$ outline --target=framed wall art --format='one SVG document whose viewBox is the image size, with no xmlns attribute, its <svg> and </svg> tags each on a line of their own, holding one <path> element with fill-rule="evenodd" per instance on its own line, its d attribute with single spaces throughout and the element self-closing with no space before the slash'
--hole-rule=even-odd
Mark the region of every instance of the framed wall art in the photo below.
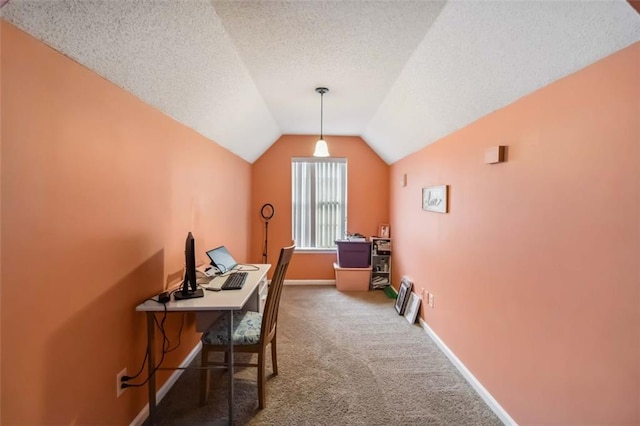
<svg viewBox="0 0 640 426">
<path fill-rule="evenodd" d="M 436 186 L 426 187 L 422 189 L 422 210 L 442 213 L 448 213 L 448 185 L 440 185 Z"/>
</svg>

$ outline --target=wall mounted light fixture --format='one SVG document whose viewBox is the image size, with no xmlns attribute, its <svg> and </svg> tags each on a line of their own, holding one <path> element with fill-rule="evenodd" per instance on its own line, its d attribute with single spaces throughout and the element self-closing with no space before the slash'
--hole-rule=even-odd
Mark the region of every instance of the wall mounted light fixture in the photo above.
<svg viewBox="0 0 640 426">
<path fill-rule="evenodd" d="M 496 146 L 485 149 L 484 162 L 486 164 L 494 164 L 504 162 L 506 161 L 506 146 Z"/>
<path fill-rule="evenodd" d="M 316 142 L 315 149 L 313 155 L 315 157 L 328 157 L 329 155 L 327 144 L 323 137 L 323 97 L 325 93 L 329 91 L 329 89 L 324 87 L 319 87 L 314 90 L 321 95 L 321 103 L 320 126 L 320 139 Z"/>
</svg>

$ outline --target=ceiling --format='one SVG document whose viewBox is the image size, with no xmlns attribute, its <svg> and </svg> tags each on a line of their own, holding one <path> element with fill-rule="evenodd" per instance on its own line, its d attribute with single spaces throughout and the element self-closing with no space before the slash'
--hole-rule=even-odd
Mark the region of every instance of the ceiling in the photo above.
<svg viewBox="0 0 640 426">
<path fill-rule="evenodd" d="M 640 40 L 640 15 L 625 1 L 350 1 L 70 0 L 10 0 L 1 8 L 1 17 L 184 124 L 252 163 L 283 134 L 318 134 L 320 129 L 320 98 L 314 87 L 325 86 L 331 90 L 324 97 L 324 132 L 331 150 L 331 135 L 360 135 L 383 160 L 390 164 L 556 80 Z"/>
</svg>

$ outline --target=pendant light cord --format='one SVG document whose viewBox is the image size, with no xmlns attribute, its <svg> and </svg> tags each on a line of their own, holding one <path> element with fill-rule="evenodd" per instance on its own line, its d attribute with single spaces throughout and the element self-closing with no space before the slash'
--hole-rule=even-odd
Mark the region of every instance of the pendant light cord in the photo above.
<svg viewBox="0 0 640 426">
<path fill-rule="evenodd" d="M 324 92 L 321 92 L 321 132 L 320 139 L 323 139 L 323 100 Z"/>
<path fill-rule="evenodd" d="M 323 140 L 323 134 L 324 136 L 323 129 L 323 106 L 324 94 L 329 91 L 329 89 L 325 87 L 319 87 L 314 90 L 321 95 L 321 113 L 320 134 L 320 139 Z"/>
</svg>

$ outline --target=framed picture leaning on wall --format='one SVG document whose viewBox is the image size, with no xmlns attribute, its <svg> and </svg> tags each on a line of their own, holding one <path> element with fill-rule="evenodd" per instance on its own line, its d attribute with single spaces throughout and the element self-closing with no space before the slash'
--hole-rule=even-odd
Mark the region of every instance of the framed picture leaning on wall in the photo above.
<svg viewBox="0 0 640 426">
<path fill-rule="evenodd" d="M 389 238 L 390 236 L 390 229 L 389 224 L 383 224 L 379 225 L 378 237 L 383 238 Z"/>
<path fill-rule="evenodd" d="M 414 324 L 416 320 L 418 313 L 420 305 L 421 299 L 414 293 L 410 291 L 410 296 L 405 309 L 404 315 L 407 320 L 410 324 Z"/>
<path fill-rule="evenodd" d="M 408 277 L 404 276 L 402 278 L 395 305 L 395 308 L 399 315 L 403 315 L 406 307 L 408 298 L 411 293 L 413 283 Z"/>
</svg>

